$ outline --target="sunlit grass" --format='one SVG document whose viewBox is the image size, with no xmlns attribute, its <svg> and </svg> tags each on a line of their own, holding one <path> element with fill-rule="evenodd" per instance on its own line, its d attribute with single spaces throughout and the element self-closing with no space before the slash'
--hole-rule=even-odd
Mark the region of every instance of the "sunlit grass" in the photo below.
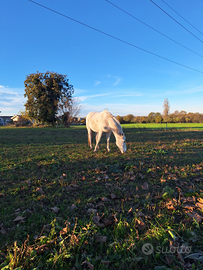
<svg viewBox="0 0 203 270">
<path fill-rule="evenodd" d="M 105 137 L 101 141 L 101 149 L 95 153 L 87 147 L 87 130 L 82 126 L 68 129 L 58 128 L 0 128 L 0 236 L 0 265 L 2 269 L 75 269 L 149 269 L 191 269 L 201 269 L 202 263 L 196 259 L 186 259 L 187 253 L 180 253 L 177 248 L 183 245 L 191 248 L 190 254 L 201 252 L 203 243 L 202 222 L 203 188 L 202 131 L 190 130 L 160 130 L 133 128 L 124 124 L 125 133 L 127 138 L 127 153 L 121 155 L 112 134 L 110 146 L 111 152 L 107 153 Z M 153 246 L 153 253 L 145 254 L 142 248 L 145 243 Z M 176 249 L 174 253 L 170 252 L 171 247 Z M 166 268 L 156 268 L 162 266 Z"/>
</svg>

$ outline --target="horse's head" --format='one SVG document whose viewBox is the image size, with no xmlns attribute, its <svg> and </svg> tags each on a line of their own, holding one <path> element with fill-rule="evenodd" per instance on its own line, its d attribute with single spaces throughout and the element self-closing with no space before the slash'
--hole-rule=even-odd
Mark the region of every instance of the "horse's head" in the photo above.
<svg viewBox="0 0 203 270">
<path fill-rule="evenodd" d="M 116 144 L 120 150 L 122 154 L 126 152 L 127 151 L 126 142 L 126 138 L 123 132 L 121 135 L 117 135 L 116 138 Z"/>
</svg>

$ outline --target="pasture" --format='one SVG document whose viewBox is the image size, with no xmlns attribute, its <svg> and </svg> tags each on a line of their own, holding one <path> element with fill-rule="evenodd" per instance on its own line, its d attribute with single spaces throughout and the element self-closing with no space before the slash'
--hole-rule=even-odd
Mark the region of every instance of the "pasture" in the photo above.
<svg viewBox="0 0 203 270">
<path fill-rule="evenodd" d="M 200 126 L 193 124 L 194 129 L 189 128 L 177 129 L 138 128 L 133 125 L 122 125 L 126 136 L 127 152 L 122 155 L 116 146 L 113 133 L 110 142 L 111 152 L 107 153 L 105 136 L 102 137 L 99 150 L 95 153 L 87 145 L 87 132 L 84 126 L 72 127 L 68 129 L 60 128 L 18 128 L 0 127 L 0 269 L 7 269 L 109 269 L 113 270 L 122 269 L 151 269 L 155 270 L 172 269 L 202 269 L 203 265 L 203 147 L 203 133 Z"/>
</svg>

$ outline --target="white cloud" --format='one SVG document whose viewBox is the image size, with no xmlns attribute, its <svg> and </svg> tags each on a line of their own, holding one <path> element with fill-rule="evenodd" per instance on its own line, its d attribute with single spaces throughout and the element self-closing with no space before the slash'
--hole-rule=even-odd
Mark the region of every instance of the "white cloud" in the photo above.
<svg viewBox="0 0 203 270">
<path fill-rule="evenodd" d="M 24 89 L 15 88 L 11 88 L 0 85 L 0 105 L 1 115 L 11 115 L 15 114 L 19 112 L 19 110 L 24 108 L 24 104 L 26 100 L 24 97 Z"/>
<path fill-rule="evenodd" d="M 114 81 L 113 86 L 115 86 L 119 84 L 122 79 L 121 77 L 117 76 L 108 75 L 107 77 L 114 80 L 115 82 Z"/>
<path fill-rule="evenodd" d="M 97 86 L 102 83 L 100 82 L 102 81 L 98 81 L 96 80 L 94 85 Z"/>
</svg>

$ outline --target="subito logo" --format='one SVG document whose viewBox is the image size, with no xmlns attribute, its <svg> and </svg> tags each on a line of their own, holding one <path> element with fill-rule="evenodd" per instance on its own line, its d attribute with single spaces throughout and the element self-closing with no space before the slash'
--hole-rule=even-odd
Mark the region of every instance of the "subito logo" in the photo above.
<svg viewBox="0 0 203 270">
<path fill-rule="evenodd" d="M 147 243 L 142 246 L 142 250 L 143 254 L 147 255 L 151 255 L 154 251 L 154 250 L 153 246 L 149 243 Z"/>
</svg>

